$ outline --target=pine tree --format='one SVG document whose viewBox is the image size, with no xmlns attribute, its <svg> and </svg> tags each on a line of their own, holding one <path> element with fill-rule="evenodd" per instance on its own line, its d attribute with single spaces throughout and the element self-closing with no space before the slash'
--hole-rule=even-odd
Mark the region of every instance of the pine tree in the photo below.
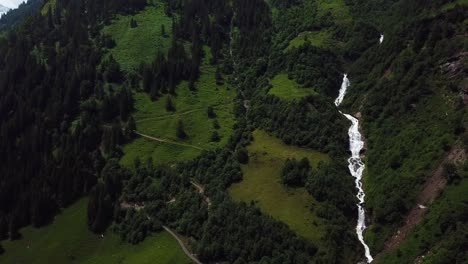
<svg viewBox="0 0 468 264">
<path fill-rule="evenodd" d="M 217 119 L 214 119 L 213 122 L 213 128 L 216 129 L 220 129 L 220 125 Z"/>
<path fill-rule="evenodd" d="M 163 23 L 161 26 L 161 35 L 165 38 L 169 37 L 168 36 L 165 29 L 165 25 Z"/>
<path fill-rule="evenodd" d="M 128 125 L 128 129 L 132 134 L 134 130 L 135 132 L 136 130 L 136 123 L 132 115 L 129 118 Z"/>
<path fill-rule="evenodd" d="M 249 162 L 249 158 L 247 150 L 243 147 L 241 147 L 236 151 L 237 155 L 237 157 L 238 161 L 242 164 L 247 164 Z"/>
<path fill-rule="evenodd" d="M 207 109 L 207 116 L 211 119 L 216 117 L 216 113 L 214 112 L 214 108 L 211 106 L 210 105 Z"/>
<path fill-rule="evenodd" d="M 218 85 L 222 85 L 224 84 L 224 80 L 222 76 L 221 71 L 219 67 L 216 68 L 215 76 L 216 84 Z"/>
<path fill-rule="evenodd" d="M 184 139 L 187 138 L 187 135 L 184 129 L 184 126 L 182 120 L 179 120 L 177 124 L 176 132 L 176 136 L 180 139 Z"/>
<path fill-rule="evenodd" d="M 172 97 L 173 96 L 168 95 L 166 98 L 165 107 L 167 111 L 172 112 L 176 111 L 176 109 L 174 101 Z"/>
<path fill-rule="evenodd" d="M 195 81 L 192 79 L 190 79 L 189 82 L 188 87 L 190 91 L 195 91 L 196 89 L 195 85 Z"/>
<path fill-rule="evenodd" d="M 137 21 L 132 18 L 130 22 L 130 26 L 131 28 L 135 28 L 139 26 L 138 25 Z"/>
<path fill-rule="evenodd" d="M 211 141 L 214 142 L 218 142 L 220 141 L 220 137 L 217 131 L 214 131 L 211 136 Z"/>
</svg>

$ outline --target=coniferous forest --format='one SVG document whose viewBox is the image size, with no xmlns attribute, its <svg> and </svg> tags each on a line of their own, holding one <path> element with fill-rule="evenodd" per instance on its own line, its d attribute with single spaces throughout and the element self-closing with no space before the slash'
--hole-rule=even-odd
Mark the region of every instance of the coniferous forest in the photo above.
<svg viewBox="0 0 468 264">
<path fill-rule="evenodd" d="M 100 0 L 30 0 L 0 17 L 0 263 L 262 263 L 286 264 L 315 263 L 466 263 L 468 256 L 468 165 L 465 154 L 468 147 L 468 3 L 463 0 L 369 0 Z M 362 179 L 353 179 L 350 143 L 351 121 L 344 113 L 356 118 L 363 143 L 357 154 L 362 160 Z M 358 205 L 364 208 L 364 237 L 357 235 Z M 341 88 L 347 88 L 342 105 L 335 102 Z M 356 185 L 365 192 L 365 202 L 360 203 Z"/>
</svg>

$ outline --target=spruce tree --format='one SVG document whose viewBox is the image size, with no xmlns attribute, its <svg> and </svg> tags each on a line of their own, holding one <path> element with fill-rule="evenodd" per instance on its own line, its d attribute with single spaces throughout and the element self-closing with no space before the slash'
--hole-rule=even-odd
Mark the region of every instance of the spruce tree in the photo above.
<svg viewBox="0 0 468 264">
<path fill-rule="evenodd" d="M 161 34 L 164 38 L 168 37 L 168 36 L 165 29 L 165 25 L 163 23 L 161 26 Z"/>
<path fill-rule="evenodd" d="M 166 97 L 165 107 L 167 111 L 172 112 L 176 111 L 175 103 L 174 102 L 172 96 L 171 97 L 170 95 Z"/>
<path fill-rule="evenodd" d="M 180 139 L 184 139 L 187 138 L 187 135 L 184 129 L 184 126 L 182 120 L 179 120 L 177 124 L 176 132 L 176 136 Z"/>
<path fill-rule="evenodd" d="M 213 128 L 216 129 L 220 129 L 220 125 L 217 119 L 214 119 L 213 122 Z"/>
<path fill-rule="evenodd" d="M 210 105 L 207 109 L 207 116 L 212 119 L 213 118 L 217 117 L 216 116 L 216 113 L 214 112 L 214 108 L 211 106 Z"/>
<path fill-rule="evenodd" d="M 214 142 L 218 142 L 220 141 L 220 137 L 217 131 L 214 131 L 211 136 L 211 141 Z"/>
</svg>

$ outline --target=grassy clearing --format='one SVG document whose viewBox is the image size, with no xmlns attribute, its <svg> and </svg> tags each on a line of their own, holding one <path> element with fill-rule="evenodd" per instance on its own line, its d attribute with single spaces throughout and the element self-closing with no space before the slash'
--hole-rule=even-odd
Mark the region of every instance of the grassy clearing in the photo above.
<svg viewBox="0 0 468 264">
<path fill-rule="evenodd" d="M 286 159 L 291 158 L 300 159 L 306 157 L 310 160 L 312 165 L 316 166 L 320 161 L 329 159 L 327 155 L 308 149 L 285 145 L 278 139 L 270 136 L 264 131 L 257 130 L 253 132 L 254 140 L 248 148 L 250 159 L 249 164 L 241 166 L 244 176 L 243 181 L 232 186 L 229 190 L 230 194 L 235 200 L 247 202 L 255 201 L 258 207 L 264 212 L 285 223 L 299 235 L 317 244 L 319 244 L 324 231 L 320 229 L 321 221 L 312 211 L 316 203 L 304 188 L 290 189 L 284 187 L 280 181 L 280 173 Z"/>
<path fill-rule="evenodd" d="M 56 0 L 48 0 L 50 1 L 46 1 L 41 10 L 41 14 L 43 15 L 47 15 L 49 8 L 54 8 L 56 4 Z"/>
<path fill-rule="evenodd" d="M 115 20 L 108 26 L 103 29 L 104 33 L 109 35 L 115 40 L 116 46 L 109 51 L 119 63 L 124 70 L 130 70 L 136 67 L 142 62 L 150 63 L 155 57 L 158 50 L 165 53 L 170 46 L 171 40 L 172 21 L 170 17 L 166 16 L 164 12 L 164 5 L 159 3 L 149 6 L 139 13 L 132 16 L 117 16 Z M 135 29 L 130 27 L 131 18 L 137 21 L 138 26 Z M 162 34 L 162 25 L 164 25 L 166 34 L 164 37 Z"/>
<path fill-rule="evenodd" d="M 134 114 L 138 132 L 155 137 L 191 145 L 207 150 L 216 148 L 225 145 L 228 141 L 235 123 L 232 103 L 235 99 L 235 92 L 224 85 L 216 85 L 215 78 L 215 67 L 208 64 L 209 56 L 207 56 L 201 69 L 202 74 L 196 85 L 197 91 L 189 91 L 187 82 L 183 82 L 177 87 L 174 99 L 176 112 L 168 112 L 165 107 L 167 95 L 154 102 L 144 93 L 135 93 L 135 100 L 136 110 Z M 147 139 L 139 138 L 124 147 L 124 156 L 120 162 L 127 166 L 132 166 L 134 159 L 138 156 L 143 160 L 151 156 L 156 164 L 170 163 L 192 159 L 199 155 L 203 150 L 152 141 Z M 183 122 L 185 130 L 188 135 L 187 139 L 181 140 L 176 137 L 176 127 L 179 120 Z M 213 119 L 208 118 L 207 111 L 208 106 L 213 106 L 220 126 L 217 130 L 213 126 Z M 220 136 L 220 142 L 211 142 L 211 135 L 215 130 Z"/>
<path fill-rule="evenodd" d="M 269 91 L 268 93 L 276 96 L 286 100 L 290 100 L 299 99 L 309 95 L 315 94 L 315 91 L 311 88 L 303 88 L 293 80 L 290 80 L 286 74 L 278 74 L 272 79 L 271 83 L 273 87 Z"/>
<path fill-rule="evenodd" d="M 350 14 L 349 9 L 346 5 L 344 0 L 317 0 L 317 9 L 319 17 L 325 17 L 330 15 L 333 16 L 333 21 L 340 25 L 348 25 L 352 23 L 352 18 Z"/>
<path fill-rule="evenodd" d="M 296 48 L 301 46 L 307 42 L 305 41 L 309 41 L 312 46 L 319 47 L 323 48 L 332 47 L 334 44 L 333 40 L 332 40 L 329 32 L 325 31 L 307 31 L 309 32 L 304 32 L 300 33 L 297 37 L 290 41 L 289 45 L 288 46 L 285 50 L 285 52 L 293 48 Z"/>
<path fill-rule="evenodd" d="M 88 231 L 86 223 L 86 215 L 87 199 L 83 199 L 72 206 L 64 210 L 64 212 L 56 217 L 54 224 L 40 229 L 29 227 L 22 229 L 23 239 L 16 241 L 6 241 L 2 242 L 6 251 L 4 255 L 0 256 L 0 263 L 26 263 L 30 264 L 67 263 L 93 264 L 138 263 L 151 263 L 166 264 L 192 263 L 185 255 L 175 239 L 167 231 L 148 238 L 143 242 L 135 246 L 121 242 L 119 237 L 114 234 L 107 234 L 103 238 Z"/>
</svg>

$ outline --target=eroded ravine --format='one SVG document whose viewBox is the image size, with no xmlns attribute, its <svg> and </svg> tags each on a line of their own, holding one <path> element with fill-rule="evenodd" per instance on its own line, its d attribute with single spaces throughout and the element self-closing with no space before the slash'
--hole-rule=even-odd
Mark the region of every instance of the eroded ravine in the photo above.
<svg viewBox="0 0 468 264">
<path fill-rule="evenodd" d="M 351 115 L 343 113 L 339 111 L 352 123 L 348 131 L 350 146 L 351 156 L 348 160 L 349 165 L 348 166 L 350 172 L 355 179 L 355 185 L 358 191 L 356 196 L 359 201 L 357 205 L 358 209 L 358 219 L 356 229 L 356 233 L 360 242 L 364 246 L 366 260 L 368 264 L 374 260 L 370 252 L 369 246 L 365 243 L 363 233 L 366 228 L 365 219 L 366 216 L 364 207 L 365 197 L 365 193 L 362 184 L 362 179 L 365 166 L 361 158 L 360 153 L 364 146 L 364 142 L 359 131 L 359 120 Z M 350 85 L 349 79 L 345 73 L 343 80 L 338 96 L 335 101 L 335 105 L 338 107 L 342 102 Z"/>
</svg>

